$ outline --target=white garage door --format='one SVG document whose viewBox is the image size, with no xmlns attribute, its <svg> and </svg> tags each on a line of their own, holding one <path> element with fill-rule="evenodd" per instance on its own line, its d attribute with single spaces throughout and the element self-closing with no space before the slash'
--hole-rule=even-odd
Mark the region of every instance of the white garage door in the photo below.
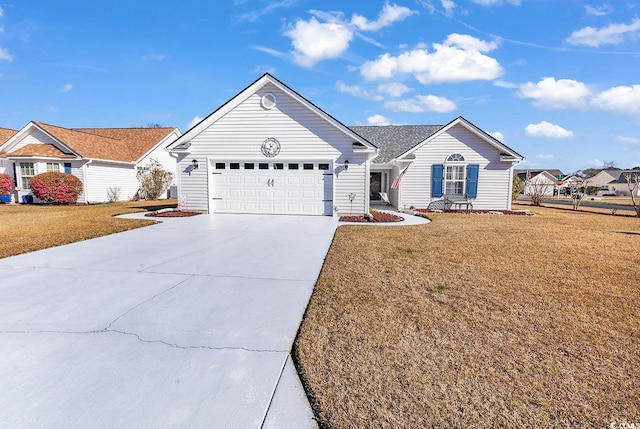
<svg viewBox="0 0 640 429">
<path fill-rule="evenodd" d="M 330 162 L 318 162 L 288 161 L 284 162 L 234 161 L 221 161 L 211 160 L 210 212 L 219 213 L 299 214 L 308 215 L 333 215 L 333 175 Z"/>
</svg>

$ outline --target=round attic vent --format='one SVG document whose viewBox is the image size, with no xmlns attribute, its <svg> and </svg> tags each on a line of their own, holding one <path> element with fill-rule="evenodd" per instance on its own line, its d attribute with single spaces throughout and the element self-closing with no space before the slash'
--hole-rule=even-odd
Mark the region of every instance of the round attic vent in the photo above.
<svg viewBox="0 0 640 429">
<path fill-rule="evenodd" d="M 276 101 L 277 103 L 276 96 L 272 93 L 267 93 L 263 95 L 261 99 L 261 106 L 267 110 L 270 110 L 276 106 Z"/>
</svg>

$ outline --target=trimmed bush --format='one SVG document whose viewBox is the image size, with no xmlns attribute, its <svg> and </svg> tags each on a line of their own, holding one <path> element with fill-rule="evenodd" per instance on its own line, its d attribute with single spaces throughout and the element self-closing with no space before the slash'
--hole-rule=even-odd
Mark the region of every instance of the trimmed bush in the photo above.
<svg viewBox="0 0 640 429">
<path fill-rule="evenodd" d="M 30 179 L 29 184 L 33 195 L 45 203 L 60 204 L 74 204 L 82 192 L 82 182 L 76 177 L 70 174 L 55 172 L 49 172 L 36 175 Z"/>
<path fill-rule="evenodd" d="M 11 177 L 6 174 L 0 174 L 0 195 L 6 195 L 10 194 L 13 188 L 13 182 Z"/>
</svg>

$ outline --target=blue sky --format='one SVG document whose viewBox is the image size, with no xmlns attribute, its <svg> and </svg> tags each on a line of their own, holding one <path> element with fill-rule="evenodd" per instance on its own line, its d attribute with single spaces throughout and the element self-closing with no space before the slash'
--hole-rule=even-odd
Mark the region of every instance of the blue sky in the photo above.
<svg viewBox="0 0 640 429">
<path fill-rule="evenodd" d="M 32 119 L 66 127 L 100 127 L 143 126 L 153 122 L 185 131 L 267 71 L 347 125 L 388 124 L 446 124 L 460 114 L 528 158 L 517 168 L 559 168 L 567 173 L 613 161 L 623 169 L 640 164 L 640 1 L 525 0 L 400 0 L 396 1 L 218 0 L 209 2 L 40 0 L 0 2 L 0 126 L 19 130 Z"/>
</svg>

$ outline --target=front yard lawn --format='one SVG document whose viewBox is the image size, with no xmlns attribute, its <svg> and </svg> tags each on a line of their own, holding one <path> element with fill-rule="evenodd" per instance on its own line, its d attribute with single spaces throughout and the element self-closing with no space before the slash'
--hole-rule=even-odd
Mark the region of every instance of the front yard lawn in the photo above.
<svg viewBox="0 0 640 429">
<path fill-rule="evenodd" d="M 156 209 L 176 205 L 176 200 L 161 200 L 157 201 L 145 201 L 91 205 L 54 206 L 50 205 L 18 205 L 0 204 L 0 258 L 84 240 L 149 225 L 157 222 L 151 219 L 123 219 L 114 217 L 115 215 Z"/>
<path fill-rule="evenodd" d="M 295 344 L 294 355 L 321 427 L 602 427 L 640 421 L 640 219 L 561 211 L 545 208 L 530 208 L 537 216 L 433 214 L 431 225 L 389 228 L 345 226 L 338 229 Z"/>
</svg>

